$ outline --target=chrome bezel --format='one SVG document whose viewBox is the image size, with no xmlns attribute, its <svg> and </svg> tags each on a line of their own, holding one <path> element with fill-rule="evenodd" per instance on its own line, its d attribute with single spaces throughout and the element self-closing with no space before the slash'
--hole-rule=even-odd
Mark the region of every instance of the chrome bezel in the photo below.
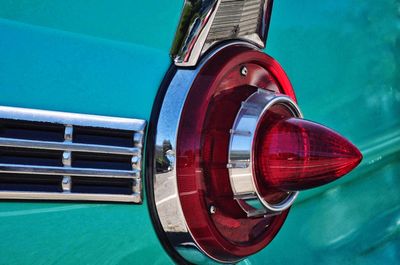
<svg viewBox="0 0 400 265">
<path fill-rule="evenodd" d="M 181 113 L 189 91 L 198 73 L 208 61 L 223 49 L 235 45 L 243 47 L 248 47 L 256 50 L 256 47 L 246 42 L 231 42 L 219 47 L 202 59 L 198 66 L 193 69 L 181 68 L 177 68 L 175 74 L 169 82 L 154 129 L 155 133 L 154 145 L 153 169 L 154 173 L 149 175 L 154 199 L 155 211 L 162 229 L 174 251 L 178 252 L 181 257 L 190 262 L 198 263 L 198 260 L 192 260 L 197 255 L 190 255 L 188 249 L 201 253 L 202 257 L 206 259 L 208 263 L 211 261 L 216 261 L 220 263 L 227 263 L 209 256 L 197 243 L 188 227 L 183 213 L 178 193 L 175 162 L 176 162 L 176 151 L 178 130 L 180 121 Z M 169 160 L 164 166 L 156 167 L 156 162 L 165 159 Z"/>
<path fill-rule="evenodd" d="M 253 151 L 255 147 L 255 135 L 261 119 L 268 109 L 277 104 L 282 104 L 292 112 L 293 117 L 302 118 L 302 113 L 294 101 L 287 96 L 259 89 L 244 101 L 237 115 L 233 126 L 231 130 L 231 135 L 229 151 L 229 162 L 227 166 L 229 173 L 231 185 L 234 194 L 234 198 L 239 202 L 239 204 L 249 217 L 263 215 L 276 214 L 287 209 L 292 205 L 299 192 L 289 192 L 287 197 L 282 201 L 276 204 L 272 204 L 266 201 L 261 195 L 257 189 L 255 182 L 255 172 L 253 160 Z"/>
</svg>

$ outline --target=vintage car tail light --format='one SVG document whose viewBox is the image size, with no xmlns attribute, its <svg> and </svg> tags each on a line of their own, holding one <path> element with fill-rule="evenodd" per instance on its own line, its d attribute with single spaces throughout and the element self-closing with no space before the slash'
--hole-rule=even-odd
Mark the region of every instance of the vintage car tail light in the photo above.
<svg viewBox="0 0 400 265">
<path fill-rule="evenodd" d="M 160 109 L 153 113 L 157 124 L 154 130 L 155 143 L 154 174 L 150 174 L 149 193 L 152 197 L 156 224 L 167 239 L 167 248 L 194 263 L 191 251 L 198 251 L 219 262 L 236 262 L 262 249 L 275 237 L 285 220 L 289 210 L 299 191 L 328 183 L 342 176 L 358 165 L 362 157 L 356 147 L 335 132 L 321 125 L 304 120 L 298 107 L 293 89 L 284 71 L 274 59 L 244 43 L 235 43 L 225 46 L 208 55 L 196 69 L 176 69 L 168 83 Z"/>
<path fill-rule="evenodd" d="M 333 131 L 321 125 L 306 120 L 294 118 L 290 118 L 275 122 L 272 126 L 266 122 L 261 121 L 261 129 L 256 144 L 257 176 L 260 176 L 259 181 L 259 186 L 266 186 L 288 191 L 295 191 L 308 189 L 328 183 L 346 174 L 354 168 L 360 161 L 361 155 L 357 148 L 341 136 Z"/>
</svg>

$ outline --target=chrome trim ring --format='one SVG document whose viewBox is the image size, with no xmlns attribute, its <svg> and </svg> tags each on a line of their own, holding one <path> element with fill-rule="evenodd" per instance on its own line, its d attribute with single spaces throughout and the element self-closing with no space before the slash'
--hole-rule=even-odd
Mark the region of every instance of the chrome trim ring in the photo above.
<svg viewBox="0 0 400 265">
<path fill-rule="evenodd" d="M 247 47 L 253 49 L 258 49 L 254 46 L 245 42 L 231 42 L 219 47 L 202 59 L 198 66 L 194 69 L 184 68 L 178 68 L 169 82 L 168 87 L 164 96 L 159 113 L 152 130 L 154 130 L 154 157 L 152 157 L 153 169 L 154 174 L 148 174 L 149 178 L 148 182 L 152 187 L 148 187 L 152 193 L 150 198 L 154 200 L 156 225 L 160 225 L 163 232 L 169 242 L 168 247 L 172 246 L 172 249 L 187 261 L 197 264 L 204 263 L 208 264 L 217 262 L 224 263 L 209 256 L 201 249 L 189 230 L 184 216 L 179 198 L 176 174 L 176 149 L 177 145 L 178 129 L 183 108 L 188 93 L 194 82 L 196 77 L 205 64 L 213 57 L 222 50 L 231 46 Z"/>
<path fill-rule="evenodd" d="M 237 115 L 233 126 L 231 130 L 231 135 L 229 151 L 229 162 L 227 166 L 229 171 L 231 186 L 234 194 L 234 198 L 238 200 L 239 204 L 249 217 L 261 215 L 275 214 L 287 209 L 292 205 L 299 192 L 290 192 L 284 200 L 276 204 L 272 204 L 266 201 L 261 195 L 257 189 L 255 182 L 255 172 L 252 158 L 255 145 L 255 134 L 261 119 L 265 112 L 273 106 L 277 104 L 285 105 L 292 113 L 293 117 L 302 118 L 301 112 L 295 102 L 287 96 L 274 93 L 259 89 L 244 101 Z"/>
</svg>

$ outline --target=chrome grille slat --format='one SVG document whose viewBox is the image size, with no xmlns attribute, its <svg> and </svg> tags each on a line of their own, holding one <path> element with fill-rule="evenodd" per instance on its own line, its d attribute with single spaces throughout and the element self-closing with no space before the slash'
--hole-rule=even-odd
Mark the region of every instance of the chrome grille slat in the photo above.
<svg viewBox="0 0 400 265">
<path fill-rule="evenodd" d="M 262 17 L 262 13 L 260 8 L 262 4 L 262 2 L 258 0 L 254 1 L 242 1 L 244 0 L 226 1 L 222 0 L 218 10 L 215 18 L 209 32 L 208 40 L 213 40 L 215 41 L 222 38 L 241 37 L 246 37 L 250 38 L 250 35 L 256 32 L 259 25 L 260 20 Z"/>
<path fill-rule="evenodd" d="M 46 122 L 58 124 L 79 126 L 88 127 L 103 128 L 125 130 L 143 133 L 146 125 L 145 121 L 137 119 L 133 119 L 114 117 L 103 116 L 84 114 L 69 113 L 65 112 L 51 111 L 22 108 L 0 106 L 0 119 L 19 120 L 37 122 Z"/>
<path fill-rule="evenodd" d="M 237 25 L 241 25 L 252 24 L 257 24 L 258 17 L 253 17 L 242 19 L 240 18 L 242 17 L 236 18 L 234 16 L 232 20 L 232 18 L 224 20 L 223 20 L 214 27 L 213 27 L 211 32 L 214 32 L 215 29 L 225 28 L 229 28 L 235 26 L 233 23 L 237 22 L 238 19 L 241 19 L 240 24 Z M 258 25 L 253 25 L 256 26 Z"/>
<path fill-rule="evenodd" d="M 75 200 L 129 202 L 140 203 L 142 199 L 141 188 L 141 162 L 144 133 L 146 124 L 145 120 L 100 116 L 28 109 L 0 106 L 0 199 L 55 200 Z M 39 182 L 41 186 L 40 191 L 33 190 Z"/>
<path fill-rule="evenodd" d="M 137 155 L 141 152 L 139 148 L 131 148 L 115 146 L 98 145 L 90 144 L 86 144 L 67 142 L 62 142 L 40 141 L 32 140 L 18 139 L 6 138 L 0 137 L 0 146 L 7 147 L 32 148 L 31 149 L 57 150 L 72 151 L 86 152 L 101 153 L 120 154 L 127 155 Z"/>
<path fill-rule="evenodd" d="M 65 176 L 63 175 L 73 176 L 96 177 L 119 178 L 126 178 L 137 179 L 139 176 L 139 170 L 126 171 L 128 170 L 114 170 L 102 169 L 82 168 L 62 167 L 40 166 L 27 165 L 5 164 L 0 164 L 0 173 L 23 173 L 46 175 L 58 175 Z"/>
<path fill-rule="evenodd" d="M 43 200 L 44 198 L 50 200 L 56 200 L 79 201 L 97 201 L 106 202 L 111 201 L 126 202 L 141 203 L 141 197 L 140 193 L 135 193 L 131 196 L 112 194 L 101 194 L 79 193 L 71 193 L 67 196 L 63 193 L 55 193 L 45 192 L 41 193 L 35 192 L 22 192 L 4 191 L 0 191 L 0 198 L 5 199 L 11 199 L 19 200 L 17 199 L 36 200 Z"/>
</svg>

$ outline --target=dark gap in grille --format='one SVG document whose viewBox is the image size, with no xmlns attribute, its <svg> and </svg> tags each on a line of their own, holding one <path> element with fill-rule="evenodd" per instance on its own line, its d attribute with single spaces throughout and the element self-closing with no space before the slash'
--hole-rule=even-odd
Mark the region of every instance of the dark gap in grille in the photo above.
<svg viewBox="0 0 400 265">
<path fill-rule="evenodd" d="M 104 194 L 132 195 L 133 181 L 135 180 L 129 179 L 125 179 L 111 178 L 107 179 L 103 178 L 79 177 L 74 177 L 72 180 L 72 186 L 71 193 L 81 193 Z"/>
<path fill-rule="evenodd" d="M 76 152 L 72 152 L 72 167 L 85 168 L 105 169 L 126 170 L 132 170 L 131 160 L 131 156 L 126 155 L 106 154 L 88 153 Z"/>
<path fill-rule="evenodd" d="M 0 173 L 0 190 L 5 191 L 18 191 L 41 192 L 62 192 L 61 182 L 62 176 L 35 175 L 21 174 L 14 174 Z"/>
<path fill-rule="evenodd" d="M 57 166 L 61 167 L 63 166 L 61 158 L 62 156 L 62 151 L 47 150 L 33 149 L 22 148 L 6 147 L 0 147 L 0 163 L 7 164 L 29 165 L 46 166 Z"/>
<path fill-rule="evenodd" d="M 92 128 L 75 126 L 74 129 L 73 142 L 80 143 L 92 144 L 105 145 L 115 146 L 130 147 L 134 147 L 133 137 L 133 133 L 130 131 L 119 130 L 98 128 Z"/>
<path fill-rule="evenodd" d="M 43 122 L 36 122 L 13 120 L 4 119 L 0 121 L 0 137 L 22 139 L 30 140 L 53 141 L 60 142 L 64 141 L 64 131 L 65 129 L 63 125 Z"/>
</svg>

